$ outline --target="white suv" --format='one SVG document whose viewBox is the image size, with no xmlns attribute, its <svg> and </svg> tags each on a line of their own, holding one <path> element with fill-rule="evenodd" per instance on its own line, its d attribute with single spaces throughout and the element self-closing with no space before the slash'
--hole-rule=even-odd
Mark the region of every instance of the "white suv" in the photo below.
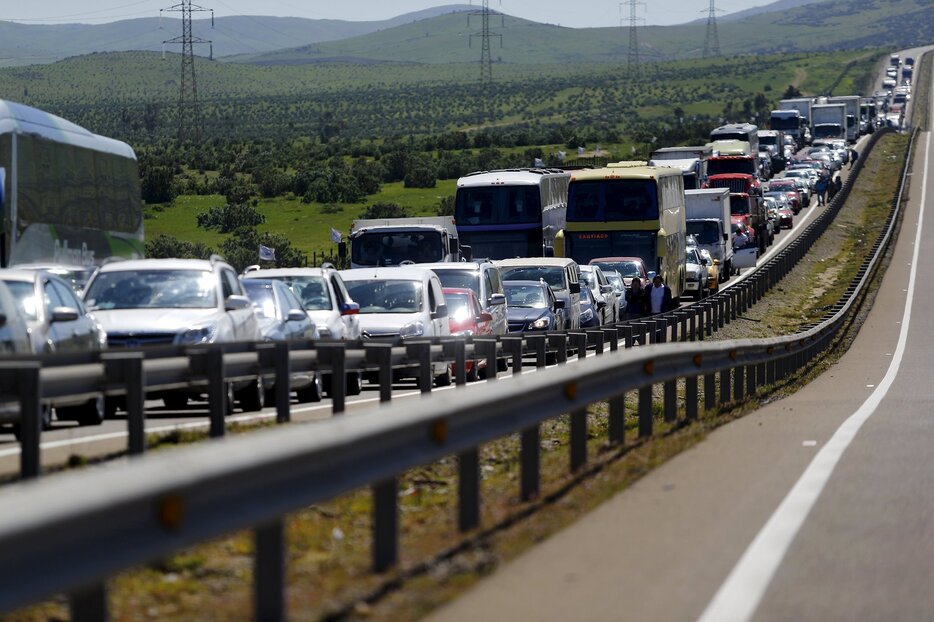
<svg viewBox="0 0 934 622">
<path fill-rule="evenodd" d="M 175 259 L 151 259 L 122 261 L 106 264 L 92 277 L 84 291 L 85 304 L 106 331 L 108 347 L 113 348 L 166 344 L 191 345 L 224 342 L 256 342 L 262 339 L 257 318 L 234 269 L 218 257 L 207 260 Z M 264 402 L 263 382 L 253 381 L 244 386 L 229 387 L 245 411 L 261 410 Z M 185 407 L 191 392 L 173 392 L 162 394 L 166 406 L 173 409 Z"/>
</svg>

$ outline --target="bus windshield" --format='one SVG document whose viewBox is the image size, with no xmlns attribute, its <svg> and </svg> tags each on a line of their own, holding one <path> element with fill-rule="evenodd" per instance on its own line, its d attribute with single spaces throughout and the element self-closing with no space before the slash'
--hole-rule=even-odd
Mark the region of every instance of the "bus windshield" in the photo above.
<svg viewBox="0 0 934 622">
<path fill-rule="evenodd" d="M 641 258 L 647 270 L 655 270 L 658 263 L 656 242 L 657 236 L 656 232 L 650 231 L 616 231 L 612 232 L 567 232 L 570 254 L 580 264 L 585 264 L 596 258 L 620 256 Z"/>
<path fill-rule="evenodd" d="M 400 265 L 404 260 L 417 263 L 443 262 L 445 255 L 441 234 L 436 231 L 400 231 L 394 232 L 374 231 L 364 233 L 352 239 L 352 263 L 357 266 L 371 267 Z"/>
<path fill-rule="evenodd" d="M 633 221 L 658 220 L 659 213 L 656 184 L 655 180 L 620 180 L 577 181 L 570 185 L 568 201 L 567 222 L 580 221 L 588 222 L 601 221 Z"/>
<path fill-rule="evenodd" d="M 515 186 L 460 187 L 456 192 L 455 219 L 458 224 L 464 226 L 507 224 L 525 224 L 540 223 L 542 210 L 540 190 L 537 186 Z"/>
</svg>

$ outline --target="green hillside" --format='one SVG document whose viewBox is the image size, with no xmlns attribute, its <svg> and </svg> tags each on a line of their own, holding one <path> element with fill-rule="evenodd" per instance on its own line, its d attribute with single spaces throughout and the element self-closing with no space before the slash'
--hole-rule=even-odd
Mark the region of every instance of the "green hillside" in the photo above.
<svg viewBox="0 0 934 622">
<path fill-rule="evenodd" d="M 787 51 L 852 49 L 867 47 L 906 47 L 934 41 L 934 4 L 929 0 L 827 0 L 819 3 L 790 8 L 782 11 L 756 14 L 740 20 L 725 20 L 718 26 L 722 55 L 759 54 Z M 326 60 L 385 61 L 442 64 L 469 61 L 479 56 L 476 38 L 470 48 L 470 35 L 477 32 L 478 22 L 469 23 L 466 14 L 441 16 L 366 35 L 269 53 L 235 57 L 232 61 L 265 65 L 284 65 L 321 62 Z M 574 29 L 539 23 L 506 16 L 503 23 L 493 19 L 496 32 L 503 35 L 503 46 L 494 45 L 493 58 L 504 64 L 520 64 L 582 62 L 625 62 L 628 55 L 628 32 L 618 27 Z M 640 49 L 644 60 L 657 60 L 698 57 L 702 54 L 706 31 L 705 23 L 694 23 L 678 26 L 648 26 L 639 30 Z"/>
</svg>

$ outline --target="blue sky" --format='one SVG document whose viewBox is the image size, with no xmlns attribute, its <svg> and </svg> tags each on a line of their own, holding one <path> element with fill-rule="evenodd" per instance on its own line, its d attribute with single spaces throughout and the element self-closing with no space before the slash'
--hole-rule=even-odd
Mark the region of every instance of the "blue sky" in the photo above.
<svg viewBox="0 0 934 622">
<path fill-rule="evenodd" d="M 356 20 L 376 20 L 389 18 L 404 13 L 436 6 L 460 3 L 453 0 L 346 0 L 338 2 L 291 0 L 194 0 L 197 4 L 214 9 L 216 16 L 233 15 L 267 15 Z M 20 5 L 9 1 L 0 3 L 0 20 L 11 20 L 29 23 L 98 23 L 142 17 L 158 16 L 159 9 L 168 7 L 181 0 L 86 0 L 82 3 L 71 0 L 41 0 Z M 573 27 L 616 26 L 620 19 L 620 0 L 491 0 L 491 7 L 509 14 L 539 21 Z M 648 0 L 647 6 L 640 6 L 640 13 L 648 24 L 667 24 L 682 23 L 703 17 L 702 13 L 709 5 L 708 0 Z M 717 7 L 727 13 L 767 4 L 771 0 L 717 0 Z"/>
</svg>

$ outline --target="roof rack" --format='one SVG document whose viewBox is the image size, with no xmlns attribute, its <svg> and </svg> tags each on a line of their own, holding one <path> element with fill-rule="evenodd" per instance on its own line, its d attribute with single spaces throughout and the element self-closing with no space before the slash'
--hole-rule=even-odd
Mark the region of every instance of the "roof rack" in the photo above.
<svg viewBox="0 0 934 622">
<path fill-rule="evenodd" d="M 336 269 L 332 262 L 324 262 L 320 265 L 322 270 L 331 269 Z"/>
<path fill-rule="evenodd" d="M 259 271 L 261 269 L 261 265 L 255 264 L 253 265 L 248 266 L 242 271 L 241 275 L 245 275 L 251 272 Z"/>
</svg>

